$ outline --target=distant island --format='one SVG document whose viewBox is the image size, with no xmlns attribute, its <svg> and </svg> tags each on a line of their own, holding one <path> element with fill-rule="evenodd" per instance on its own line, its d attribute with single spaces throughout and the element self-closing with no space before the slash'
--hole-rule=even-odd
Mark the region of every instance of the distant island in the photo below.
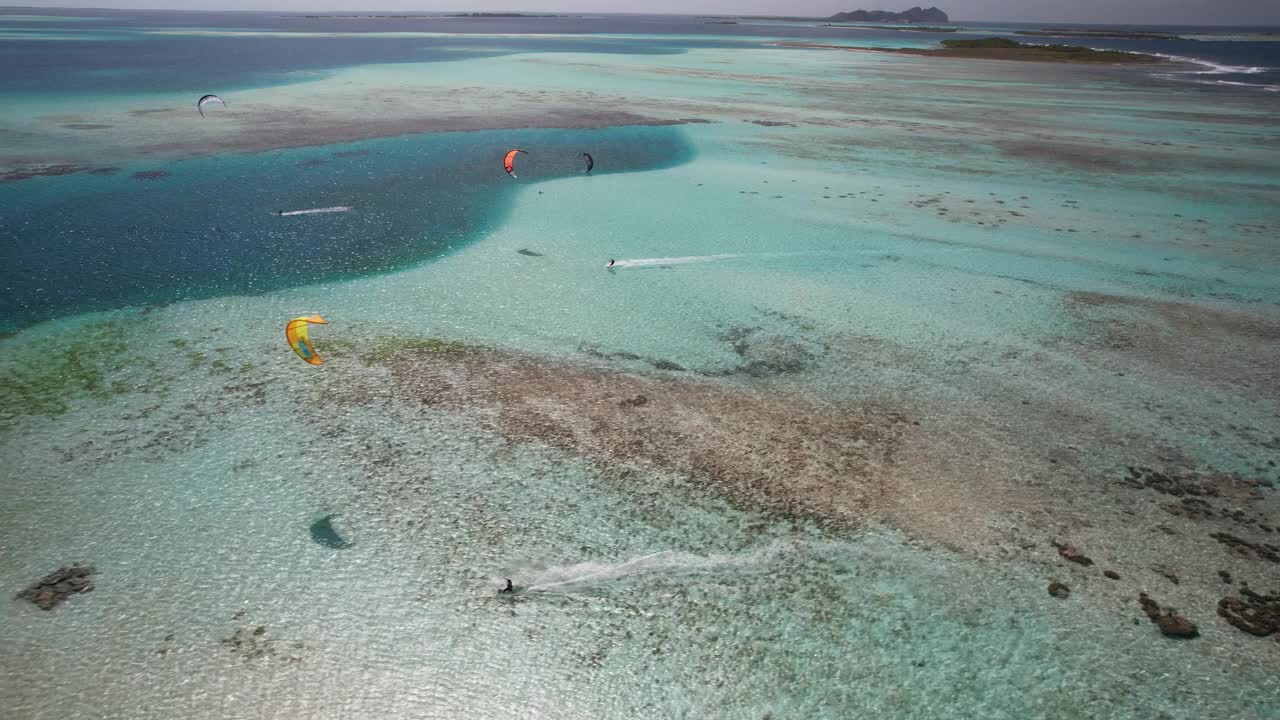
<svg viewBox="0 0 1280 720">
<path fill-rule="evenodd" d="M 555 15 L 539 14 L 531 14 L 508 12 L 472 12 L 470 13 L 458 13 L 450 15 L 448 17 L 461 18 L 536 18 L 559 17 Z"/>
<path fill-rule="evenodd" d="M 824 23 L 823 27 L 855 29 L 865 29 L 889 31 L 916 32 L 949 33 L 959 32 L 960 28 L 952 27 L 919 26 L 903 27 L 896 26 L 890 27 L 883 27 L 875 25 L 841 24 Z"/>
<path fill-rule="evenodd" d="M 875 11 L 860 10 L 838 13 L 825 19 L 832 22 L 913 23 L 935 23 L 946 24 L 950 22 L 947 14 L 936 7 L 925 9 L 916 6 L 899 13 L 875 10 Z"/>
</svg>

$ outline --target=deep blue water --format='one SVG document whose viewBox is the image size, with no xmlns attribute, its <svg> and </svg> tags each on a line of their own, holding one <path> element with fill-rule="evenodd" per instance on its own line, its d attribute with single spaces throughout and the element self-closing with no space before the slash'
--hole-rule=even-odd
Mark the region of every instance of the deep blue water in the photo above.
<svg viewBox="0 0 1280 720">
<path fill-rule="evenodd" d="M 125 169 L 115 175 L 46 177 L 0 184 L 0 333 L 63 314 L 227 293 L 264 291 L 318 280 L 388 270 L 436 255 L 482 235 L 503 217 L 513 182 L 502 173 L 499 157 L 506 148 L 526 142 L 540 149 L 522 170 L 523 181 L 579 172 L 577 154 L 585 150 L 597 155 L 597 172 L 649 169 L 681 162 L 692 154 L 679 127 L 652 127 L 583 131 L 511 131 L 403 137 L 339 146 L 209 158 Z M 718 25 L 693 17 L 641 16 L 450 19 L 313 18 L 273 13 L 194 13 L 0 8 L 0 30 L 66 34 L 93 33 L 112 40 L 0 40 L 0 100 L 13 93 L 92 94 L 185 90 L 195 94 L 294 81 L 317 72 L 358 64 L 455 60 L 480 55 L 544 52 L 677 53 L 692 47 L 758 44 L 763 37 L 831 39 L 904 37 L 913 40 L 991 35 L 990 31 L 948 34 L 826 28 L 800 23 Z M 1280 42 L 1087 40 L 1089 45 L 1199 58 L 1222 65 L 1267 68 L 1264 72 L 1190 77 L 1280 84 Z M 397 38 L 352 36 L 312 38 L 170 36 L 145 34 L 145 28 L 169 28 L 361 33 L 395 31 L 457 33 L 451 37 Z M 355 204 L 353 213 L 279 218 L 274 210 Z M 46 22 L 5 21 L 4 14 L 38 14 L 100 18 Z M 133 178 L 136 170 L 163 170 L 170 175 L 150 181 Z M 618 34 L 685 35 L 656 39 L 624 38 Z M 490 37 L 478 33 L 523 33 L 534 37 Z M 591 39 L 553 37 L 551 34 L 591 34 Z M 1006 25 L 1000 29 L 1038 28 L 1034 25 Z M 340 151 L 368 153 L 336 157 Z"/>
<path fill-rule="evenodd" d="M 110 41 L 59 40 L 54 54 L 45 42 L 0 40 L 0 92 L 119 92 L 256 86 L 290 81 L 289 72 L 328 70 L 353 64 L 446 61 L 476 56 L 528 52 L 678 53 L 688 48 L 757 42 L 755 38 L 870 39 L 902 38 L 915 41 L 990 36 L 991 32 L 921 33 L 822 27 L 815 23 L 756 23 L 744 20 L 734 25 L 714 24 L 705 18 L 676 16 L 580 16 L 493 18 L 398 17 L 393 20 L 351 16 L 339 18 L 277 13 L 224 13 L 0 8 L 0 29 L 66 33 L 95 32 L 114 36 Z M 1218 74 L 1186 78 L 1280 86 L 1280 42 L 1021 38 L 1029 42 L 1063 42 L 1192 58 L 1227 68 Z M 142 29 L 198 28 L 206 29 L 360 33 L 401 32 L 455 33 L 449 38 L 337 37 L 333 38 L 215 37 L 147 35 Z M 99 19 L 49 22 L 4 21 L 4 15 L 35 13 Z M 595 40 L 549 37 L 467 37 L 489 33 L 597 35 Z M 1041 29 L 1043 24 L 975 23 L 970 25 L 1004 30 Z M 610 37 L 619 34 L 695 35 L 699 38 L 633 39 Z M 1147 27 L 1176 33 L 1223 32 L 1230 28 Z M 1054 24 L 1061 27 L 1099 30 L 1134 28 Z M 1258 68 L 1258 72 L 1231 72 L 1232 68 Z M 1238 29 L 1251 33 L 1267 29 Z"/>
<path fill-rule="evenodd" d="M 518 130 L 420 135 L 249 155 L 232 155 L 145 166 L 172 174 L 153 180 L 135 179 L 130 168 L 111 176 L 73 175 L 0 184 L 0 333 L 60 315 L 223 294 L 260 292 L 322 280 L 391 270 L 460 247 L 501 223 L 516 185 L 582 173 L 581 152 L 591 152 L 597 161 L 593 174 L 660 168 L 688 160 L 693 153 L 678 126 L 577 130 Z M 519 182 L 507 177 L 500 162 L 507 148 L 522 146 L 537 150 L 519 160 Z M 353 212 L 279 218 L 275 211 L 353 205 Z"/>
</svg>

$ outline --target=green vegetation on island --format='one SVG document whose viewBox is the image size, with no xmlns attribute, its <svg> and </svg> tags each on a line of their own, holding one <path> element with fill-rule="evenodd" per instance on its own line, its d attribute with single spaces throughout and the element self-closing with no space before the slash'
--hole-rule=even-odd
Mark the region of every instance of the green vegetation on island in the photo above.
<svg viewBox="0 0 1280 720">
<path fill-rule="evenodd" d="M 1095 50 L 1088 47 L 1058 44 L 1044 45 L 1025 44 L 1004 38 L 993 37 L 973 40 L 943 40 L 941 49 L 923 50 L 901 50 L 915 54 L 950 57 L 1023 60 L 1076 63 L 1148 63 L 1161 62 L 1160 58 L 1154 56 L 1115 50 Z"/>
<path fill-rule="evenodd" d="M 907 10 L 900 12 L 896 12 L 877 10 L 858 10 L 838 13 L 825 19 L 833 22 L 914 23 L 938 23 L 945 24 L 950 22 L 948 15 L 937 7 L 923 9 L 917 5 Z"/>
<path fill-rule="evenodd" d="M 1178 35 L 1166 33 L 1142 31 L 1100 31 L 1076 30 L 1061 28 L 1045 28 L 1037 31 L 1016 31 L 1015 34 L 1025 36 L 1046 36 L 1117 39 L 1152 40 L 1181 40 L 1186 39 Z"/>
<path fill-rule="evenodd" d="M 823 27 L 855 29 L 864 29 L 886 31 L 928 32 L 943 33 L 952 33 L 956 32 L 961 28 L 951 27 L 913 26 L 902 26 L 890 25 L 880 26 L 848 24 L 839 24 L 825 23 Z"/>
<path fill-rule="evenodd" d="M 1150 55 L 1112 50 L 1096 50 L 1080 46 L 1023 44 L 1006 38 L 993 37 L 973 40 L 943 40 L 941 48 L 864 48 L 806 43 L 779 43 L 783 46 L 863 52 L 876 52 L 934 57 L 1011 60 L 1043 62 L 1116 64 L 1147 64 L 1165 62 L 1162 58 Z"/>
</svg>

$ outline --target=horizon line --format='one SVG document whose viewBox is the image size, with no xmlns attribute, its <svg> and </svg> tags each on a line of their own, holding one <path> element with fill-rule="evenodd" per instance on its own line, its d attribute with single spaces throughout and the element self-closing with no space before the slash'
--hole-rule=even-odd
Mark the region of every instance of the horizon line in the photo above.
<svg viewBox="0 0 1280 720">
<path fill-rule="evenodd" d="M 186 14 L 239 14 L 296 16 L 319 15 L 384 15 L 400 17 L 448 17 L 458 13 L 508 14 L 514 16 L 561 15 L 642 16 L 738 18 L 826 20 L 833 16 L 774 15 L 743 13 L 711 13 L 635 12 L 568 10 L 471 10 L 461 9 L 430 11 L 392 10 L 292 10 L 202 9 L 129 7 L 0 5 L 1 10 L 163 12 Z M 1057 21 L 1051 20 L 1006 20 L 991 18 L 972 18 L 960 20 L 949 18 L 947 25 L 986 23 L 1034 24 L 1039 23 L 1055 23 L 1059 25 L 1088 25 L 1122 27 L 1202 28 L 1209 27 L 1240 28 L 1280 28 L 1280 21 L 1276 24 L 1171 23 L 1167 24 L 1150 23 Z"/>
</svg>

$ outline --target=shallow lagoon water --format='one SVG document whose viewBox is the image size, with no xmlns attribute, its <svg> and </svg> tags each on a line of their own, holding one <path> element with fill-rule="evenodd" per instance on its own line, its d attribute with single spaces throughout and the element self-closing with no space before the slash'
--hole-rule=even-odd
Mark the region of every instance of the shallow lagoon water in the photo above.
<svg viewBox="0 0 1280 720">
<path fill-rule="evenodd" d="M 234 100 L 217 127 L 224 144 L 137 151 L 153 130 L 165 144 L 189 126 L 118 125 L 82 141 L 85 149 L 119 145 L 116 176 L 77 174 L 7 182 L 1 190 L 28 224 L 120 243 L 101 221 L 112 191 L 148 209 L 140 241 L 181 249 L 183 232 L 229 217 L 250 250 L 213 255 L 241 274 L 237 258 L 325 241 L 377 243 L 376 253 L 317 255 L 314 275 L 234 294 L 104 274 L 120 286 L 71 298 L 52 318 L 0 340 L 0 453 L 7 463 L 0 514 L 0 584 L 15 592 L 63 563 L 94 563 L 98 588 L 46 614 L 16 600 L 3 608 L 0 698 L 21 717 L 476 717 L 500 711 L 538 717 L 1076 717 L 1271 718 L 1280 704 L 1274 640 L 1249 637 L 1215 617 L 1222 567 L 1261 590 L 1280 584 L 1272 562 L 1229 554 L 1199 526 L 1112 482 L 1127 463 L 1232 470 L 1274 481 L 1276 270 L 1276 105 L 1262 93 L 1176 86 L 1120 71 L 947 62 L 839 51 L 697 47 L 678 55 L 547 53 L 411 65 L 356 67 Z M 558 425 L 586 433 L 572 381 L 596 375 L 654 383 L 638 413 L 673 412 L 676 397 L 714 391 L 726 422 L 742 414 L 734 397 L 776 407 L 887 406 L 916 422 L 866 523 L 844 525 L 757 508 L 706 476 L 602 453 L 576 453 L 552 432 Z M 504 406 L 433 400 L 420 365 L 477 394 L 515 361 L 549 377 L 545 438 L 518 437 L 499 420 Z M 329 97 L 328 127 L 355 134 L 367 111 L 352 98 L 453 98 L 402 112 L 405 124 L 455 132 L 363 140 L 286 117 L 305 100 Z M 603 107 L 649 121 L 707 120 L 666 126 L 476 131 L 473 126 L 549 106 L 585 116 Z M 471 187 L 436 169 L 436 148 L 501 148 L 502 138 L 535 153 L 512 182 L 494 155 Z M 312 333 L 326 367 L 303 366 L 281 341 L 284 320 L 317 311 L 331 322 Z M 1136 608 L 1142 590 L 1197 622 L 1200 639 L 1166 640 Z M 496 188 L 471 219 L 424 223 L 427 202 Z M 236 141 L 262 112 L 279 119 L 293 151 Z M 92 101 L 88 114 L 166 107 L 167 95 Z M 312 540 L 310 525 L 328 514 L 351 547 L 336 551 Z M 1088 570 L 1065 562 L 1049 542 L 1079 542 L 1098 562 Z M 353 213 L 277 218 L 273 210 L 349 204 Z M 765 455 L 759 474 L 766 495 L 790 473 Z M 579 145 L 595 149 L 592 176 L 570 174 Z M 480 359 L 440 360 L 441 343 L 466 343 Z M 1073 586 L 1066 602 L 1044 592 L 1051 579 Z M 1248 510 L 1275 515 L 1271 490 Z M 373 234 L 364 205 L 386 206 Z M 506 576 L 522 591 L 510 599 L 496 593 Z M 1177 586 L 1150 568 L 1175 563 Z M 130 174 L 155 167 L 173 174 L 148 180 Z M 640 262 L 609 273 L 607 259 Z M 1232 531 L 1264 542 L 1259 528 Z"/>
</svg>

